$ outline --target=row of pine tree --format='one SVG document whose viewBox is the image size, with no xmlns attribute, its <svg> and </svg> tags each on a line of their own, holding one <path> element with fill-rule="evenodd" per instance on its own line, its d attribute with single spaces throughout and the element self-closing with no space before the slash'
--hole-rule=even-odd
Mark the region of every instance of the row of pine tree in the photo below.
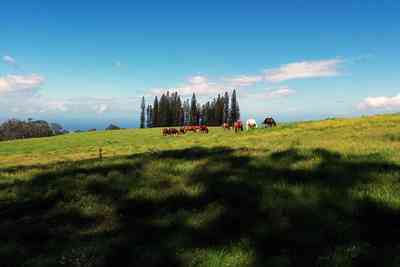
<svg viewBox="0 0 400 267">
<path fill-rule="evenodd" d="M 236 92 L 234 89 L 230 98 L 228 92 L 221 96 L 220 94 L 204 104 L 200 104 L 197 100 L 194 92 L 192 97 L 183 101 L 177 92 L 163 94 L 160 98 L 156 96 L 152 105 L 150 103 L 146 108 L 145 98 L 142 96 L 140 123 L 140 128 L 164 127 L 190 125 L 199 125 L 218 126 L 227 123 L 231 124 L 240 119 L 240 113 L 239 104 L 237 98 Z"/>
</svg>

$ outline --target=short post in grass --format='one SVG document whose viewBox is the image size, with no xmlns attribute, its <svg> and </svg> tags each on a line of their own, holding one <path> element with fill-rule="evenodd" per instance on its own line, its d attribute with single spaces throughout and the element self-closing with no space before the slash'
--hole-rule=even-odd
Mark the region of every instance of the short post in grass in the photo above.
<svg viewBox="0 0 400 267">
<path fill-rule="evenodd" d="M 102 148 L 99 148 L 99 158 L 101 161 L 103 156 L 102 155 Z"/>
</svg>

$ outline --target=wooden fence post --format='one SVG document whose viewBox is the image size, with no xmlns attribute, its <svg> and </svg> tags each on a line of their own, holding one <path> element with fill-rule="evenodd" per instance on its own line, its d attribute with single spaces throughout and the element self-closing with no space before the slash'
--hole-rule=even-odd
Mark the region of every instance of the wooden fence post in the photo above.
<svg viewBox="0 0 400 267">
<path fill-rule="evenodd" d="M 99 148 L 99 159 L 102 160 L 102 148 Z"/>
</svg>

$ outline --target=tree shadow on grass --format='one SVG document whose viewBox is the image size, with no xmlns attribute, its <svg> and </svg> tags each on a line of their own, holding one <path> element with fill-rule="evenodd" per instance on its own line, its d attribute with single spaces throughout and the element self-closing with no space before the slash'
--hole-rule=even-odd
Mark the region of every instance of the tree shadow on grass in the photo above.
<svg viewBox="0 0 400 267">
<path fill-rule="evenodd" d="M 250 255 L 246 263 L 241 264 L 239 258 L 236 265 L 265 266 L 395 266 L 399 265 L 400 211 L 381 201 L 377 201 L 369 197 L 357 197 L 351 192 L 376 181 L 377 176 L 384 174 L 394 176 L 400 174 L 400 166 L 386 161 L 377 154 L 366 156 L 344 156 L 336 152 L 320 149 L 301 151 L 293 149 L 257 156 L 250 150 L 222 148 L 195 148 L 147 153 L 120 158 L 113 162 L 99 164 L 95 160 L 66 165 L 53 165 L 50 170 L 39 173 L 31 181 L 5 185 L 0 192 L 10 190 L 16 194 L 16 201 L 0 202 L 0 239 L 12 244 L 1 248 L 0 255 L 6 266 L 31 265 L 41 266 L 59 264 L 78 266 L 77 259 L 85 266 L 207 266 L 207 257 L 198 251 L 218 250 L 227 252 L 232 247 L 238 246 Z M 179 184 L 169 178 L 169 170 L 159 173 L 145 174 L 148 170 L 159 163 L 175 165 L 196 162 L 194 169 L 182 171 Z M 74 203 L 91 203 L 105 204 L 113 208 L 113 213 L 89 212 Z M 77 248 L 82 253 L 71 253 Z M 302 164 L 312 160 L 312 165 Z"/>
</svg>

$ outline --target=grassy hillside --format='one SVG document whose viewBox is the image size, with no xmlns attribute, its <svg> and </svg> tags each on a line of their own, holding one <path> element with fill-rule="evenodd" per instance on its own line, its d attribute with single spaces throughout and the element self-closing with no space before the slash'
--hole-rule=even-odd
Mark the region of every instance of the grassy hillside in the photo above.
<svg viewBox="0 0 400 267">
<path fill-rule="evenodd" d="M 284 125 L 274 129 L 259 129 L 238 134 L 215 128 L 208 135 L 192 134 L 176 137 L 162 137 L 159 129 L 129 130 L 72 134 L 50 138 L 0 142 L 0 266 L 400 266 L 400 114 L 344 120 L 330 120 Z M 103 150 L 103 160 L 98 159 L 98 148 Z"/>
</svg>

